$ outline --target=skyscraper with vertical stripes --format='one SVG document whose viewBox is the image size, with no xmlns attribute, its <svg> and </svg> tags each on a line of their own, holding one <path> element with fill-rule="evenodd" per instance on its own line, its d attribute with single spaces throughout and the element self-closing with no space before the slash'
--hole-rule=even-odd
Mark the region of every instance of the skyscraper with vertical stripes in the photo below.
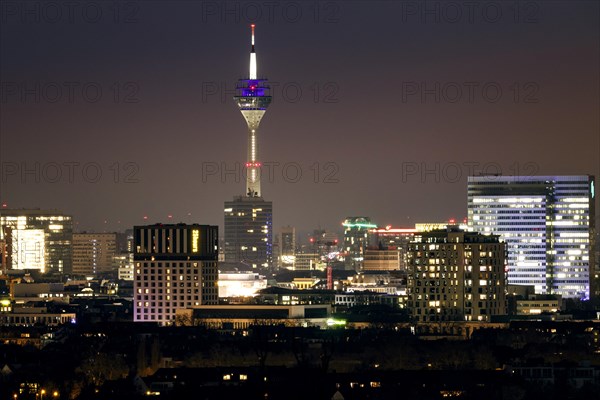
<svg viewBox="0 0 600 400">
<path fill-rule="evenodd" d="M 218 271 L 217 267 L 218 257 L 218 226 L 192 224 L 157 224 L 134 227 L 134 322 L 156 322 L 162 325 L 170 325 L 174 323 L 177 309 L 218 303 Z"/>
<path fill-rule="evenodd" d="M 508 257 L 508 285 L 534 285 L 536 293 L 561 295 L 566 298 L 588 299 L 590 295 L 590 277 L 594 270 L 595 224 L 595 183 L 593 175 L 572 176 L 474 176 L 468 178 L 468 216 L 470 228 L 481 233 L 498 235 L 507 243 Z"/>
</svg>

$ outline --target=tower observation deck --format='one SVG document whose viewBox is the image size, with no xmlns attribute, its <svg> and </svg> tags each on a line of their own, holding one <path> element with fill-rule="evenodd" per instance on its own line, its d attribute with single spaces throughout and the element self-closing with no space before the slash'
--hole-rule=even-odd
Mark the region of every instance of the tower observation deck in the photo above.
<svg viewBox="0 0 600 400">
<path fill-rule="evenodd" d="M 259 146 L 258 141 L 258 127 L 272 99 L 269 93 L 270 89 L 265 78 L 258 78 L 257 71 L 257 62 L 255 48 L 254 24 L 252 24 L 251 46 L 249 76 L 248 78 L 239 79 L 236 88 L 236 95 L 234 99 L 247 123 L 248 131 L 248 139 L 247 160 L 245 164 L 246 172 L 246 197 L 262 197 L 260 180 L 261 164 L 258 155 Z"/>
</svg>

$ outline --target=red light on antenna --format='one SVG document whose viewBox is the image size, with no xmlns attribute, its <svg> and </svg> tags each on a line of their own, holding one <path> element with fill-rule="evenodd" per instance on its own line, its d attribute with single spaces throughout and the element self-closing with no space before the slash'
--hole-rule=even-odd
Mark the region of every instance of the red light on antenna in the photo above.
<svg viewBox="0 0 600 400">
<path fill-rule="evenodd" d="M 311 243 L 314 242 L 314 238 L 310 238 L 310 241 Z"/>
<path fill-rule="evenodd" d="M 2 207 L 5 208 L 7 208 L 7 203 L 2 203 Z"/>
<path fill-rule="evenodd" d="M 251 24 L 251 27 L 254 28 L 255 26 L 255 24 Z"/>
<path fill-rule="evenodd" d="M 450 218 L 449 223 L 455 223 L 455 219 L 451 219 Z"/>
<path fill-rule="evenodd" d="M 170 219 L 173 217 L 170 213 L 168 216 L 169 220 Z"/>
<path fill-rule="evenodd" d="M 143 216 L 143 219 L 146 220 L 148 219 L 148 216 Z"/>
</svg>

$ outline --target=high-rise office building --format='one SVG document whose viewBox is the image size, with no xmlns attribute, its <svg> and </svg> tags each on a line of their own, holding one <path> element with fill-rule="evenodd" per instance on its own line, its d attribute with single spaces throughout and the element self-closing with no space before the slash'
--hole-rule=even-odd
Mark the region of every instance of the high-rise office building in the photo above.
<svg viewBox="0 0 600 400">
<path fill-rule="evenodd" d="M 258 77 L 254 31 L 255 25 L 252 25 L 249 77 L 238 80 L 236 90 L 237 94 L 234 99 L 247 124 L 248 134 L 247 160 L 245 164 L 246 180 L 246 188 L 245 195 L 234 197 L 233 201 L 226 201 L 224 209 L 225 230 L 224 239 L 224 258 L 227 265 L 245 269 L 272 268 L 273 258 L 272 202 L 265 200 L 262 196 L 260 175 L 262 165 L 258 155 L 258 127 L 271 101 L 267 79 Z"/>
<path fill-rule="evenodd" d="M 280 233 L 280 244 L 279 248 L 280 254 L 280 260 L 279 267 L 293 270 L 294 268 L 296 252 L 296 232 L 294 227 L 286 226 L 288 227 L 282 227 Z"/>
<path fill-rule="evenodd" d="M 408 282 L 408 307 L 415 321 L 423 322 L 438 321 L 489 321 L 493 315 L 507 315 L 505 264 L 506 260 L 505 243 L 501 243 L 497 236 L 464 231 L 450 226 L 445 230 L 437 230 L 415 234 L 415 238 L 408 246 L 409 267 Z"/>
<path fill-rule="evenodd" d="M 0 213 L 0 241 L 5 241 L 6 255 L 6 269 L 35 269 L 45 272 L 72 273 L 72 217 L 57 210 L 23 209 L 9 209 L 1 208 Z"/>
<path fill-rule="evenodd" d="M 148 226 L 134 226 L 134 321 L 143 322 L 157 322 L 164 326 L 174 323 L 176 309 L 208 304 L 217 304 L 218 300 L 218 226 L 180 224 L 172 225 L 157 224 Z"/>
<path fill-rule="evenodd" d="M 234 200 L 225 202 L 225 236 L 224 247 L 225 263 L 246 270 L 254 270 L 271 267 L 273 254 L 272 245 L 272 202 L 262 200 L 262 199 L 244 196 L 236 196 Z"/>
<path fill-rule="evenodd" d="M 370 241 L 370 231 L 375 228 L 377 228 L 377 225 L 371 222 L 370 218 L 366 217 L 347 217 L 343 223 L 344 229 L 344 237 L 343 252 L 345 259 L 345 265 L 347 269 L 358 271 L 362 268 L 362 264 L 365 250 L 369 245 Z"/>
<path fill-rule="evenodd" d="M 72 272 L 76 275 L 94 275 L 98 273 L 109 272 L 116 269 L 115 258 L 117 254 L 116 250 L 117 246 L 117 233 L 91 233 L 85 232 L 83 233 L 73 233 L 73 267 Z"/>
<path fill-rule="evenodd" d="M 118 273 L 118 279 L 129 281 L 133 281 L 134 277 L 134 262 L 133 258 L 134 250 L 133 229 L 129 229 L 124 232 L 116 234 L 117 246 L 117 253 L 115 257 L 115 267 Z"/>
<path fill-rule="evenodd" d="M 468 178 L 468 217 L 470 227 L 475 231 L 497 235 L 508 244 L 508 285 L 533 285 L 537 294 L 556 294 L 566 298 L 588 299 L 590 294 L 590 274 L 593 270 L 594 238 L 595 233 L 594 178 L 588 175 L 574 176 L 477 176 Z"/>
</svg>

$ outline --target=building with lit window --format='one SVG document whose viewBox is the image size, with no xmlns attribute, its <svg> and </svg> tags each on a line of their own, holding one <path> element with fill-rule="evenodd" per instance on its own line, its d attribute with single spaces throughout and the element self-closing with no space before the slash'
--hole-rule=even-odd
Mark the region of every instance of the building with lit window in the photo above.
<svg viewBox="0 0 600 400">
<path fill-rule="evenodd" d="M 267 287 L 267 279 L 263 276 L 251 271 L 249 272 L 235 272 L 229 273 L 225 272 L 219 273 L 218 279 L 219 297 L 223 298 L 240 297 L 251 297 L 256 296 L 259 291 Z"/>
<path fill-rule="evenodd" d="M 400 250 L 396 249 L 369 248 L 364 251 L 364 257 L 362 269 L 364 271 L 395 271 L 400 270 Z"/>
<path fill-rule="evenodd" d="M 294 271 L 308 271 L 318 269 L 325 269 L 325 263 L 320 261 L 321 259 L 318 253 L 300 252 L 296 254 L 295 260 Z"/>
<path fill-rule="evenodd" d="M 115 262 L 117 247 L 117 233 L 73 233 L 73 274 L 78 275 L 94 275 L 98 273 L 109 272 L 115 270 L 117 266 Z"/>
<path fill-rule="evenodd" d="M 468 178 L 468 217 L 470 226 L 474 231 L 497 235 L 508 244 L 508 283 L 512 285 L 534 285 L 536 294 L 555 294 L 567 298 L 588 299 L 590 294 L 590 274 L 594 269 L 594 238 L 595 234 L 594 177 L 587 175 L 574 176 L 477 176 Z"/>
<path fill-rule="evenodd" d="M 263 199 L 243 196 L 236 196 L 234 200 L 225 202 L 225 226 L 224 249 L 225 263 L 231 266 L 245 270 L 255 270 L 272 267 L 273 255 L 272 243 L 273 239 L 272 222 L 272 202 Z"/>
<path fill-rule="evenodd" d="M 177 309 L 210 304 L 217 304 L 218 300 L 218 261 L 218 226 L 184 224 L 168 225 L 157 224 L 148 226 L 134 226 L 134 322 L 157 322 L 163 325 L 173 324 Z"/>
<path fill-rule="evenodd" d="M 371 245 L 386 250 L 396 250 L 398 253 L 398 260 L 399 264 L 397 269 L 404 271 L 407 271 L 407 254 L 408 244 L 412 241 L 417 230 L 412 228 L 394 228 L 390 226 L 386 226 L 385 228 L 379 228 L 371 230 Z M 373 269 L 370 267 L 365 265 L 365 269 Z"/>
<path fill-rule="evenodd" d="M 296 251 L 296 232 L 294 227 L 287 226 L 282 228 L 280 234 L 280 243 L 279 247 L 280 255 L 280 260 L 279 264 L 280 268 L 284 268 L 294 270 Z"/>
<path fill-rule="evenodd" d="M 407 288 L 408 296 L 408 307 L 414 320 L 418 322 L 443 321 L 490 321 L 493 316 L 507 314 L 505 263 L 506 259 L 506 245 L 500 242 L 498 236 L 463 231 L 455 227 L 449 227 L 445 230 L 438 230 L 416 234 L 408 249 L 409 269 Z"/>
<path fill-rule="evenodd" d="M 72 217 L 64 214 L 57 210 L 23 209 L 4 209 L 0 210 L 0 241 L 5 242 L 5 251 L 6 269 L 36 269 L 45 272 L 72 273 Z"/>
<path fill-rule="evenodd" d="M 377 228 L 377 225 L 371 222 L 370 218 L 366 217 L 347 217 L 343 223 L 344 231 L 344 238 L 343 251 L 346 269 L 358 271 L 362 268 L 365 249 L 369 246 L 371 230 Z"/>
<path fill-rule="evenodd" d="M 325 328 L 332 324 L 331 304 L 276 305 L 267 305 L 263 304 L 253 305 L 238 305 L 200 306 L 177 310 L 177 325 L 202 326 L 209 329 L 230 330 L 247 329 L 253 325 L 270 325 L 275 326 L 279 325 L 303 327 L 314 326 Z"/>
<path fill-rule="evenodd" d="M 337 233 L 329 231 L 320 228 L 313 231 L 309 238 L 308 248 L 310 248 L 310 252 L 317 253 L 322 260 L 333 260 L 339 256 L 339 241 Z"/>
</svg>

